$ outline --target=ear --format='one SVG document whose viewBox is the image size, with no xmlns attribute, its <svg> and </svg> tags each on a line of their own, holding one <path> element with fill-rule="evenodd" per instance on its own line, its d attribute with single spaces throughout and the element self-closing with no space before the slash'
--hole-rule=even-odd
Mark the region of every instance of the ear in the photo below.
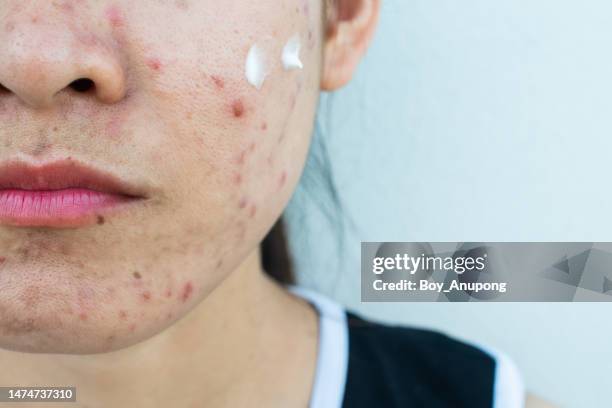
<svg viewBox="0 0 612 408">
<path fill-rule="evenodd" d="M 380 0 L 327 0 L 327 16 L 326 37 L 323 50 L 323 69 L 321 81 L 321 89 L 325 91 L 333 91 L 347 84 L 351 79 L 373 36 L 378 19 L 380 6 Z"/>
</svg>

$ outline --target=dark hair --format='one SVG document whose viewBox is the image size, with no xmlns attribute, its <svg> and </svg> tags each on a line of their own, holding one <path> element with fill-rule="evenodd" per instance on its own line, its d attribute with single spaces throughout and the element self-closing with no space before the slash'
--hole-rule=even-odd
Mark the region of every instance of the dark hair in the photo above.
<svg viewBox="0 0 612 408">
<path fill-rule="evenodd" d="M 330 133 L 331 124 L 319 115 L 317 115 L 313 137 L 306 162 L 303 174 L 295 194 L 301 198 L 314 199 L 322 213 L 336 231 L 343 231 L 346 220 L 342 213 L 342 205 L 333 175 L 332 167 L 327 145 L 324 136 Z M 285 217 L 281 216 L 269 232 L 260 245 L 263 269 L 271 277 L 281 284 L 290 285 L 296 283 L 296 277 L 288 240 L 288 230 Z M 325 118 L 330 119 L 333 99 L 331 95 L 327 95 L 324 108 L 326 112 Z M 339 239 L 340 251 L 343 245 L 342 234 L 338 233 Z"/>
<path fill-rule="evenodd" d="M 262 242 L 260 247 L 262 264 L 264 271 L 271 277 L 278 282 L 282 284 L 290 285 L 295 283 L 295 276 L 292 262 L 289 253 L 284 217 L 280 217 L 272 228 Z"/>
</svg>

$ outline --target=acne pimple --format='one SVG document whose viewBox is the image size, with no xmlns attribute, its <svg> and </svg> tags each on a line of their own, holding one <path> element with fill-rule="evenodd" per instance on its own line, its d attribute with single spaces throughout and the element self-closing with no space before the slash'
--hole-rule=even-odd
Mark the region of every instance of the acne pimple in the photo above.
<svg viewBox="0 0 612 408">
<path fill-rule="evenodd" d="M 184 286 L 181 295 L 181 299 L 183 303 L 187 301 L 190 297 L 192 295 L 193 289 L 193 285 L 191 282 L 187 282 Z"/>
<path fill-rule="evenodd" d="M 161 61 L 157 58 L 149 58 L 146 62 L 147 66 L 151 69 L 155 71 L 160 71 L 162 67 L 162 65 Z"/>
<path fill-rule="evenodd" d="M 241 118 L 244 116 L 245 112 L 245 108 L 244 103 L 240 100 L 236 100 L 234 101 L 233 101 L 231 106 L 233 114 L 235 118 Z"/>
</svg>

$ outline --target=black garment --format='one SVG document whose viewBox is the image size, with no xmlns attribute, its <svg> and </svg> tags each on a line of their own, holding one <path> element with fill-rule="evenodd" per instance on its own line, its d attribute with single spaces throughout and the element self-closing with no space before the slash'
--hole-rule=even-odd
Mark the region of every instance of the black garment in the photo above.
<svg viewBox="0 0 612 408">
<path fill-rule="evenodd" d="M 394 408 L 398 407 L 431 408 L 491 408 L 493 404 L 496 361 L 482 350 L 433 331 L 383 325 L 366 321 L 351 313 L 347 313 L 349 332 L 349 352 L 348 373 L 343 404 L 343 408 Z"/>
</svg>

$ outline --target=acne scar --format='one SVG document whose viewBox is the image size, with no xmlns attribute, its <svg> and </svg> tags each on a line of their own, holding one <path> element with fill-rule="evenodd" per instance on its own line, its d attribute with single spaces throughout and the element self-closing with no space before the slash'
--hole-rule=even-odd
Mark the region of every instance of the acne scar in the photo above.
<svg viewBox="0 0 612 408">
<path fill-rule="evenodd" d="M 99 225 L 103 225 L 105 222 L 105 218 L 103 216 L 99 215 L 97 217 L 97 224 Z"/>
<path fill-rule="evenodd" d="M 141 296 L 144 301 L 149 301 L 151 298 L 151 293 L 148 291 L 144 291 L 146 292 L 143 292 Z"/>
<path fill-rule="evenodd" d="M 248 203 L 247 199 L 244 196 L 239 202 L 239 208 L 242 209 L 246 208 Z"/>
<path fill-rule="evenodd" d="M 119 316 L 121 320 L 125 320 L 127 317 L 127 312 L 125 310 L 121 310 L 120 312 L 119 310 Z"/>
<path fill-rule="evenodd" d="M 265 131 L 268 129 L 268 125 L 267 122 L 263 122 L 261 126 L 261 130 L 264 131 Z"/>
<path fill-rule="evenodd" d="M 185 302 L 191 297 L 193 290 L 193 284 L 190 282 L 188 282 L 184 285 L 183 290 L 181 295 L 181 299 L 184 303 Z"/>
<path fill-rule="evenodd" d="M 250 218 L 254 218 L 257 212 L 257 206 L 254 204 L 251 205 L 249 212 L 249 216 Z"/>
</svg>

